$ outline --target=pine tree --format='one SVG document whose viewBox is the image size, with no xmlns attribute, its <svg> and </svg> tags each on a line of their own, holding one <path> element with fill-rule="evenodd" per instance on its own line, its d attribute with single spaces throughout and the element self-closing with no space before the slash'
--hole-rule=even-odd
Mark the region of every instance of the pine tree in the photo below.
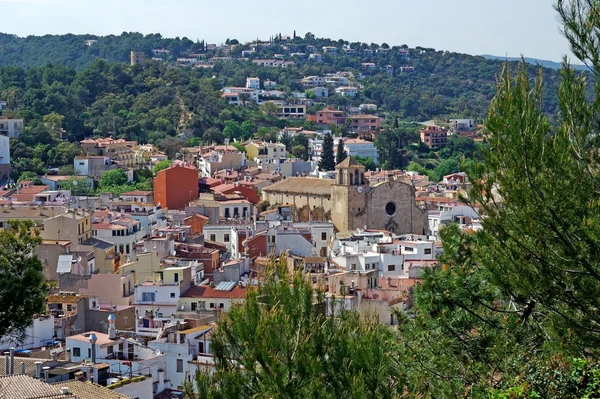
<svg viewBox="0 0 600 399">
<path fill-rule="evenodd" d="M 341 137 L 338 143 L 336 157 L 336 165 L 340 163 L 346 159 L 347 158 L 347 154 L 344 147 L 343 143 L 343 139 L 342 141 Z"/>
<path fill-rule="evenodd" d="M 328 302 L 322 290 L 315 291 L 311 281 L 300 271 L 290 274 L 284 255 L 278 260 L 271 258 L 259 287 L 248 288 L 244 302 L 231 308 L 219 321 L 211 340 L 216 372 L 198 372 L 195 377 L 196 394 L 192 392 L 192 384 L 184 384 L 185 399 L 200 398 L 208 399 L 227 398 L 321 398 L 325 399 L 344 398 L 400 398 L 405 389 L 403 376 L 405 372 L 397 361 L 396 340 L 392 329 L 372 317 L 361 318 L 357 312 L 349 311 L 337 312 Z"/>
<path fill-rule="evenodd" d="M 319 171 L 330 171 L 335 169 L 335 160 L 333 148 L 333 139 L 330 133 L 327 133 L 324 138 L 323 143 L 323 148 L 321 158 L 319 162 Z"/>
</svg>

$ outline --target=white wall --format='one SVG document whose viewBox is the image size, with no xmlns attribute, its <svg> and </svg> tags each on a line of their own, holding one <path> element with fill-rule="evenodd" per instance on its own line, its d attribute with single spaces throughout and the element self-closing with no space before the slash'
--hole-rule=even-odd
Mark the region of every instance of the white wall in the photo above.
<svg viewBox="0 0 600 399">
<path fill-rule="evenodd" d="M 153 379 L 148 377 L 144 380 L 139 382 L 127 384 L 119 388 L 113 389 L 114 391 L 127 396 L 133 399 L 153 398 Z"/>
<path fill-rule="evenodd" d="M 0 135 L 0 164 L 10 164 L 10 148 L 9 141 L 10 139 L 6 136 Z"/>
<path fill-rule="evenodd" d="M 47 341 L 53 340 L 54 326 L 54 316 L 43 319 L 37 318 L 33 319 L 33 324 L 24 331 L 23 340 L 19 340 L 19 335 L 8 335 L 0 338 L 0 348 L 7 349 L 11 347 L 15 347 L 21 349 L 28 349 L 39 348 L 45 345 Z"/>
</svg>

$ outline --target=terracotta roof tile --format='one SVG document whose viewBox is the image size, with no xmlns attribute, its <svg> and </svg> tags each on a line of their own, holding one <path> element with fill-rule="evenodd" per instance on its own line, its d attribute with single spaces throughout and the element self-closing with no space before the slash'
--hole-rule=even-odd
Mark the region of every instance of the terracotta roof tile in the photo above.
<svg viewBox="0 0 600 399">
<path fill-rule="evenodd" d="M 71 398 L 75 395 L 69 394 L 63 395 L 59 387 L 51 385 L 26 375 L 0 376 L 0 390 L 3 399 L 46 399 Z"/>
<path fill-rule="evenodd" d="M 331 196 L 331 187 L 336 181 L 332 179 L 323 179 L 311 177 L 291 177 L 264 188 L 263 191 L 268 192 L 278 192 L 294 194 L 310 194 Z"/>
<path fill-rule="evenodd" d="M 240 299 L 245 297 L 246 289 L 237 285 L 230 291 L 219 291 L 212 287 L 205 285 L 198 285 L 192 287 L 185 292 L 181 297 L 194 298 L 236 298 Z"/>
<path fill-rule="evenodd" d="M 76 395 L 80 399 L 97 399 L 101 398 L 105 399 L 130 399 L 130 396 L 128 396 L 121 394 L 103 386 L 87 381 L 88 382 L 73 380 L 69 380 L 55 383 L 51 385 L 58 387 L 58 388 L 65 387 L 69 388 L 69 393 Z"/>
</svg>

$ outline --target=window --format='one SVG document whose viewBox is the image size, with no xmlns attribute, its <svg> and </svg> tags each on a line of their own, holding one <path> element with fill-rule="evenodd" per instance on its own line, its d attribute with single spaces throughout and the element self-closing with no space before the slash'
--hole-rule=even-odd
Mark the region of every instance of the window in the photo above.
<svg viewBox="0 0 600 399">
<path fill-rule="evenodd" d="M 87 357 L 90 358 L 91 358 L 92 354 L 91 353 L 91 348 L 88 348 L 88 353 Z"/>
<path fill-rule="evenodd" d="M 219 306 L 220 309 L 223 309 L 224 307 L 224 303 L 220 303 Z"/>
<path fill-rule="evenodd" d="M 80 357 L 81 355 L 81 349 L 78 347 L 73 347 L 72 350 L 73 357 Z"/>
<path fill-rule="evenodd" d="M 351 270 L 356 270 L 356 264 L 352 263 L 354 264 L 351 264 Z"/>
<path fill-rule="evenodd" d="M 321 240 L 327 240 L 327 234 L 326 232 L 322 232 L 321 236 Z"/>
<path fill-rule="evenodd" d="M 391 272 L 391 271 L 395 271 L 395 265 L 388 265 L 387 269 Z"/>
<path fill-rule="evenodd" d="M 142 295 L 142 301 L 145 302 L 154 302 L 155 300 L 155 293 L 149 292 L 143 292 Z"/>
<path fill-rule="evenodd" d="M 197 302 L 192 302 L 191 305 L 191 309 L 192 311 L 196 311 L 197 309 Z"/>
<path fill-rule="evenodd" d="M 175 298 L 175 293 L 170 293 L 170 297 L 173 298 Z"/>
<path fill-rule="evenodd" d="M 210 234 L 210 241 L 216 241 L 216 237 L 215 234 Z"/>
<path fill-rule="evenodd" d="M 68 304 L 67 307 L 67 311 L 72 311 L 72 305 Z"/>
<path fill-rule="evenodd" d="M 181 373 L 183 372 L 183 359 L 177 359 L 176 366 L 176 372 Z"/>
<path fill-rule="evenodd" d="M 178 273 L 174 273 L 174 282 L 177 283 L 179 282 L 179 277 Z"/>
<path fill-rule="evenodd" d="M 209 307 L 211 308 L 209 309 L 214 309 L 215 305 L 214 303 L 210 303 Z"/>
<path fill-rule="evenodd" d="M 392 202 L 388 202 L 385 207 L 386 214 L 389 216 L 394 216 L 394 215 L 396 211 L 396 205 Z"/>
<path fill-rule="evenodd" d="M 109 355 L 113 354 L 113 346 L 108 346 L 107 349 L 107 354 Z"/>
<path fill-rule="evenodd" d="M 431 254 L 432 252 L 431 248 L 426 248 L 424 251 L 425 254 Z"/>
<path fill-rule="evenodd" d="M 224 234 L 224 242 L 228 242 L 230 241 L 230 237 L 229 234 Z"/>
</svg>

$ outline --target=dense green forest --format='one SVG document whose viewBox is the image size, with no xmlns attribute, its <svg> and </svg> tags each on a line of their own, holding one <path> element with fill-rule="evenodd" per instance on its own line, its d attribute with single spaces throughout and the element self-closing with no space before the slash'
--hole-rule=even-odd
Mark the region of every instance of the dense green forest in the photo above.
<svg viewBox="0 0 600 399">
<path fill-rule="evenodd" d="M 226 40 L 231 44 L 208 48 L 206 42 L 184 38 L 166 39 L 157 34 L 124 33 L 118 36 L 64 35 L 29 36 L 24 38 L 0 33 L 0 66 L 14 66 L 28 69 L 53 64 L 71 67 L 82 72 L 99 59 L 108 62 L 129 62 L 130 51 L 143 51 L 148 59 L 153 57 L 152 49 L 163 49 L 171 51 L 163 58 L 166 63 L 173 63 L 177 58 L 192 55 L 201 59 L 226 55 L 241 59 L 241 51 L 256 48 L 256 52 L 248 56 L 251 60 L 273 58 L 277 54 L 295 62 L 294 66 L 286 68 L 264 68 L 245 61 L 218 64 L 200 75 L 222 78 L 225 84 L 243 85 L 248 75 L 277 81 L 284 90 L 301 90 L 299 79 L 306 76 L 352 70 L 356 76 L 363 75 L 360 83 L 365 89 L 356 100 L 335 96 L 330 101 L 335 105 L 346 105 L 373 102 L 379 105 L 383 111 L 396 113 L 401 117 L 413 120 L 423 120 L 444 116 L 484 118 L 489 103 L 495 92 L 495 81 L 503 62 L 465 54 L 454 53 L 419 47 L 409 49 L 408 55 L 398 51 L 407 45 L 391 47 L 387 44 L 363 43 L 317 38 L 312 33 L 284 40 L 276 36 L 257 47 L 255 43 L 239 44 L 237 40 Z M 556 94 L 558 71 L 545 67 L 543 71 L 546 81 L 543 105 L 549 113 L 556 111 Z M 315 62 L 290 54 L 307 52 L 307 45 L 319 49 L 323 46 L 334 46 L 338 48 L 337 54 L 324 54 L 322 62 Z M 373 62 L 377 67 L 368 71 L 362 68 L 362 62 Z M 400 73 L 401 66 L 414 66 L 414 72 Z M 345 47 L 355 49 L 355 54 L 346 54 L 341 50 Z M 385 69 L 388 64 L 395 69 L 391 76 Z M 97 40 L 90 46 L 85 44 L 85 40 Z M 375 50 L 374 54 L 364 53 L 362 49 Z M 384 53 L 376 52 L 379 48 L 389 50 Z M 531 74 L 537 69 L 531 65 Z"/>
</svg>

